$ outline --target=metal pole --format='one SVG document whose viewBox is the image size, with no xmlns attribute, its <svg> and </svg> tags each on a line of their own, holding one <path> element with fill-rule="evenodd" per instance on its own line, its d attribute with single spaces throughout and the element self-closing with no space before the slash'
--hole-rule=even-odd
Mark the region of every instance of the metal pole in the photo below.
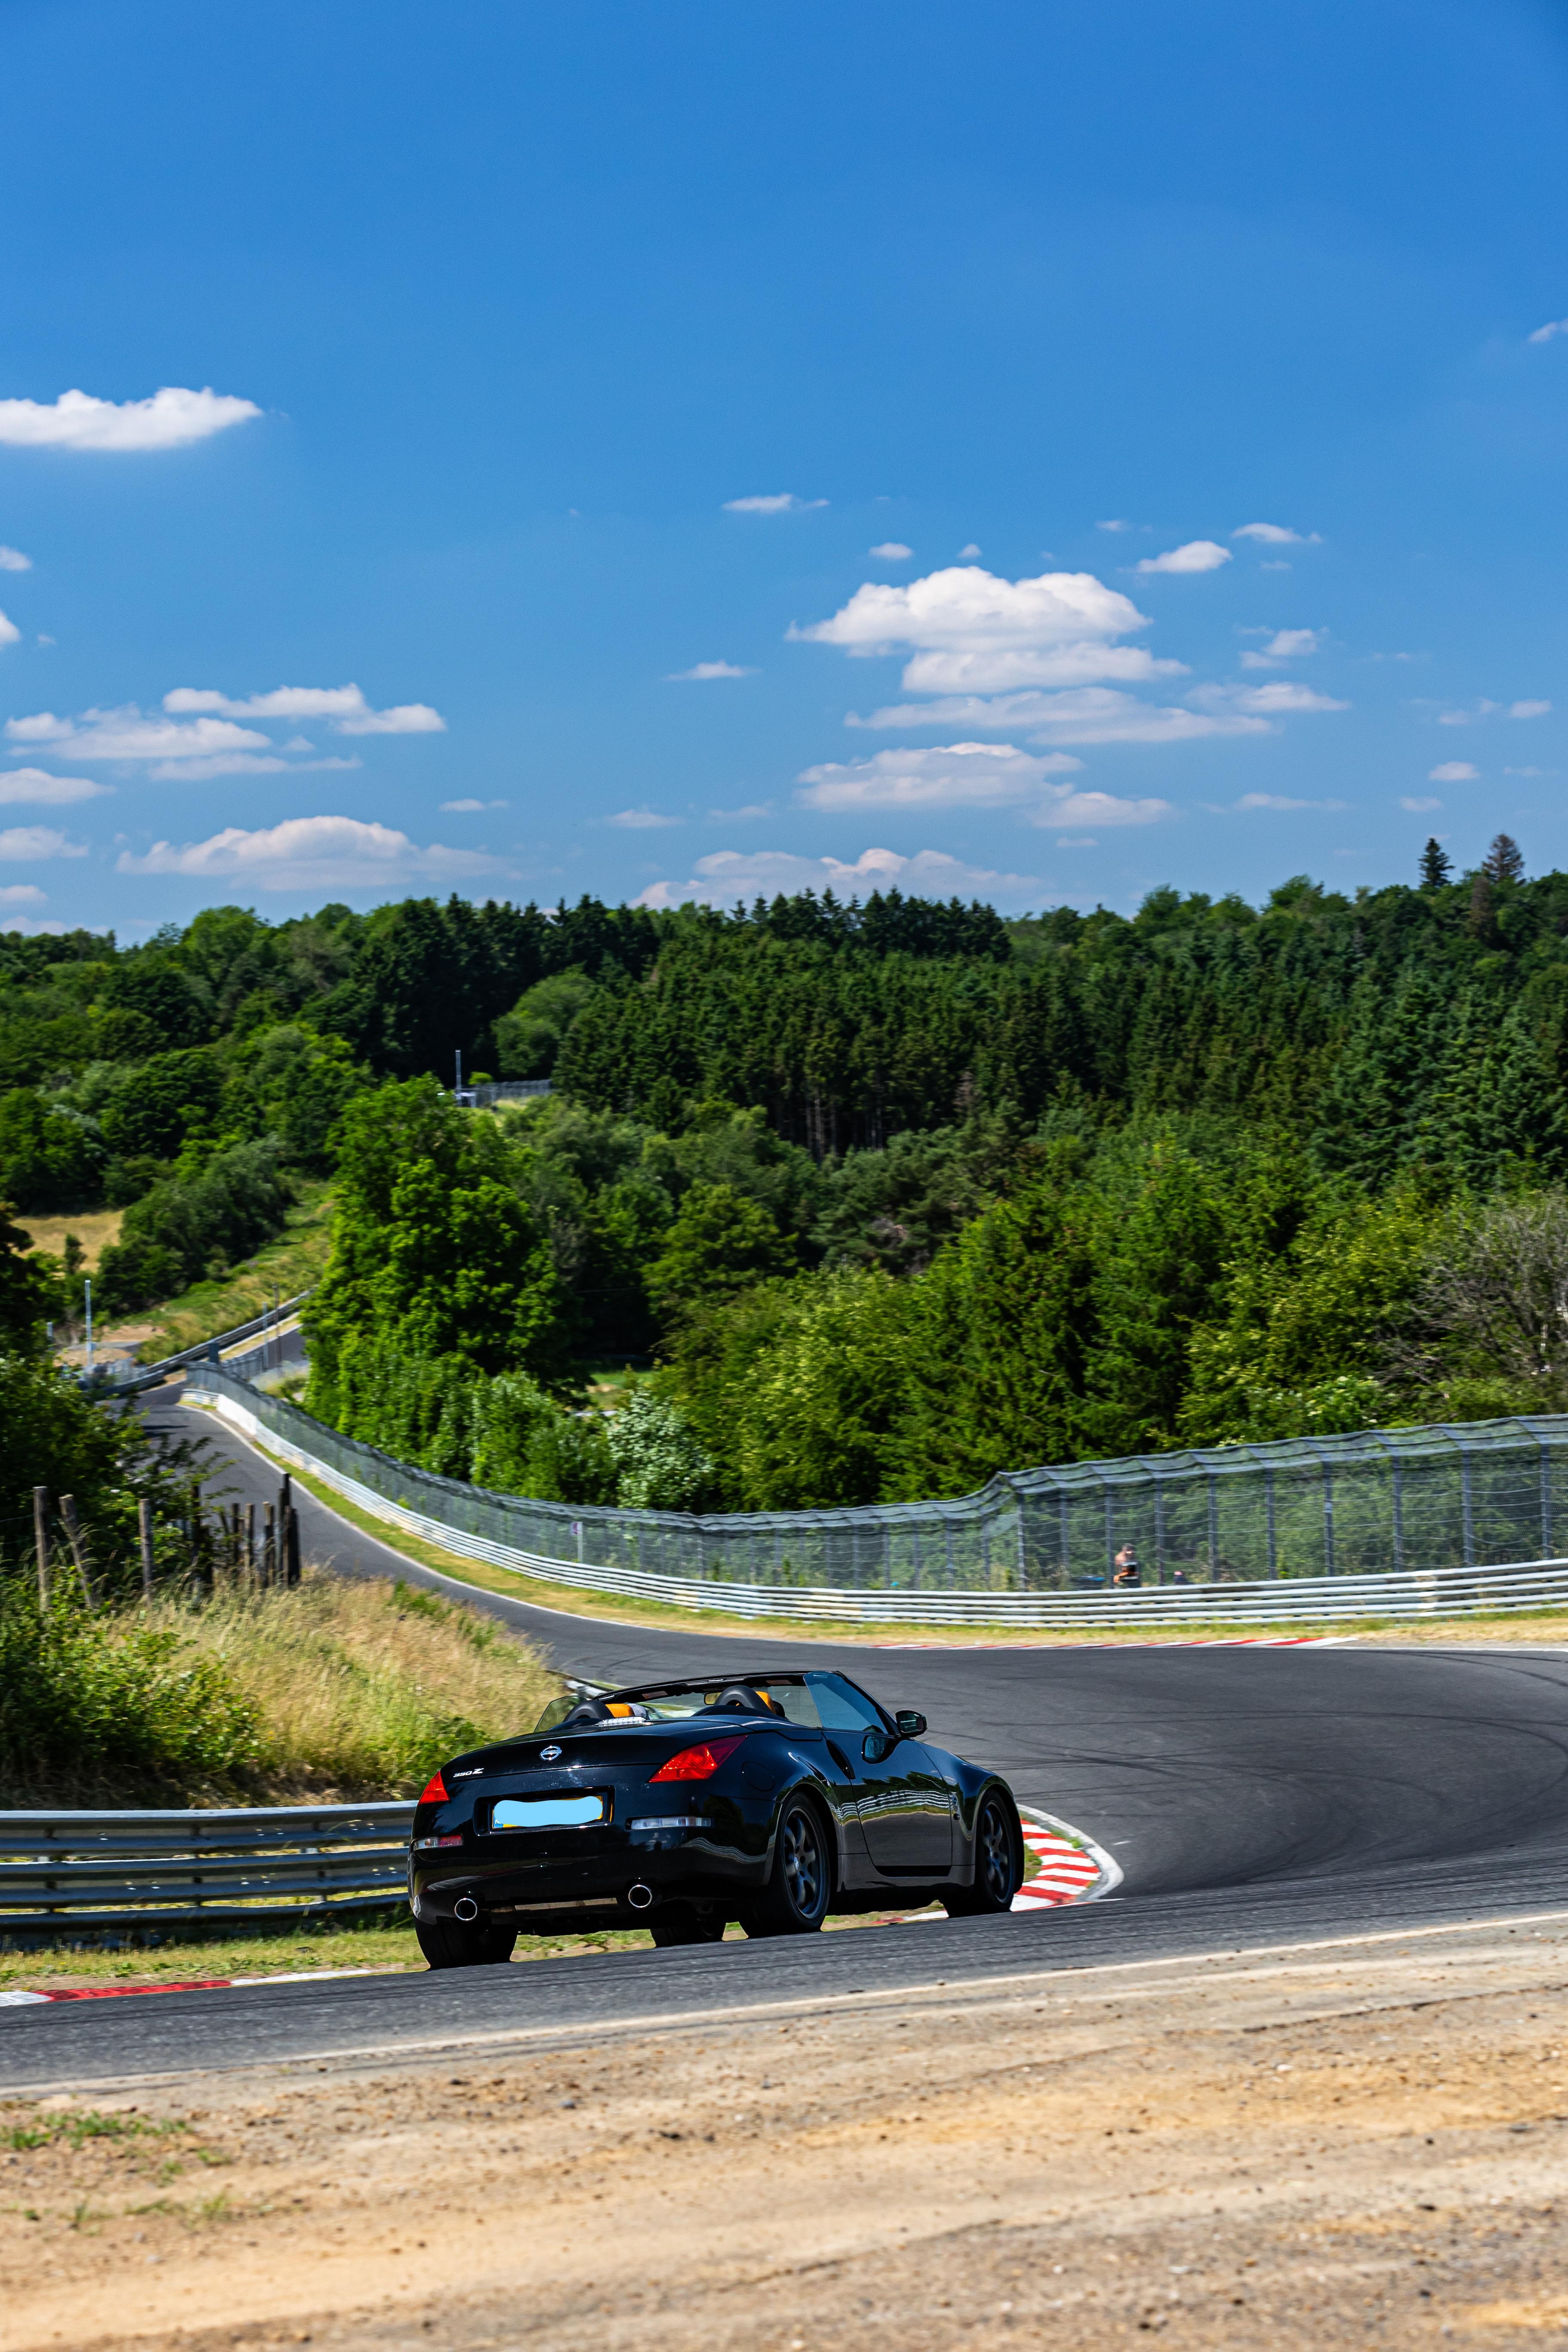
<svg viewBox="0 0 1568 2352">
<path fill-rule="evenodd" d="M 1475 1565 L 1475 1551 L 1471 1452 L 1461 1435 L 1458 1440 L 1461 1456 L 1461 1493 L 1464 1565 L 1469 1567 Z"/>
<path fill-rule="evenodd" d="M 1268 1576 L 1271 1580 L 1277 1577 L 1277 1536 L 1275 1472 L 1270 1465 L 1266 1471 L 1266 1504 L 1268 1545 Z"/>
<path fill-rule="evenodd" d="M 1068 1489 L 1064 1486 L 1060 1489 L 1058 1508 L 1059 1523 L 1060 1571 L 1065 1586 L 1068 1574 L 1069 1550 L 1069 1518 Z"/>
<path fill-rule="evenodd" d="M 1322 1465 L 1325 1565 L 1326 1572 L 1331 1576 L 1336 1573 L 1334 1541 L 1334 1505 L 1331 1465 L 1325 1457 Z"/>
<path fill-rule="evenodd" d="M 1163 1578 L 1165 1526 L 1163 1481 L 1156 1475 L 1154 1480 L 1155 1533 L 1155 1562 L 1157 1581 L 1163 1583 Z"/>
<path fill-rule="evenodd" d="M 150 1602 L 153 1596 L 154 1580 L 154 1558 L 152 1507 L 149 1499 L 144 1496 L 138 1499 L 138 1513 L 140 1549 L 143 1595 Z"/>
<path fill-rule="evenodd" d="M 47 1486 L 37 1486 L 34 1487 L 34 1519 L 39 1607 L 47 1607 L 49 1595 L 49 1578 L 47 1527 L 48 1490 Z"/>
<path fill-rule="evenodd" d="M 1107 1575 L 1110 1579 L 1115 1573 L 1115 1551 L 1113 1506 L 1113 1489 L 1107 1479 L 1104 1483 L 1104 1516 Z"/>
<path fill-rule="evenodd" d="M 1404 1570 L 1403 1480 L 1403 1459 L 1395 1454 L 1393 1465 L 1393 1503 L 1394 1566 L 1396 1572 Z"/>
<path fill-rule="evenodd" d="M 90 1277 L 87 1277 L 84 1284 L 85 1295 L 86 1346 L 86 1369 L 90 1372 L 93 1368 L 94 1352 Z"/>
<path fill-rule="evenodd" d="M 1217 1475 L 1212 1469 L 1207 1475 L 1207 1503 L 1209 1575 L 1211 1582 L 1216 1580 L 1218 1569 L 1217 1487 Z"/>
<path fill-rule="evenodd" d="M 1551 1486 L 1551 1457 L 1549 1444 L 1542 1439 L 1540 1443 L 1540 1476 L 1542 1558 L 1552 1558 L 1553 1538 Z"/>
</svg>

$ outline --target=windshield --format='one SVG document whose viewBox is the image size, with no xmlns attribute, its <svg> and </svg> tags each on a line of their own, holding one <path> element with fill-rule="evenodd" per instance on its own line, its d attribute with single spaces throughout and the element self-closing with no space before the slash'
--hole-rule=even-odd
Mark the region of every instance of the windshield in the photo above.
<svg viewBox="0 0 1568 2352">
<path fill-rule="evenodd" d="M 536 1735 L 557 1729 L 601 1731 L 617 1727 L 678 1722 L 710 1715 L 773 1715 L 803 1727 L 858 1731 L 887 1726 L 875 1702 L 838 1675 L 814 1672 L 642 1686 L 611 1696 L 566 1695 L 549 1703 L 535 1727 Z"/>
</svg>

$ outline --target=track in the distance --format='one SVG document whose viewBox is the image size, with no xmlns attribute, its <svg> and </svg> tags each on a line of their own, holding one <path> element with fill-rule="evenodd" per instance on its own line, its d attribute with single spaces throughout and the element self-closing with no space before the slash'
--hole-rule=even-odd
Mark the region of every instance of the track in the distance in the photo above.
<svg viewBox="0 0 1568 2352">
<path fill-rule="evenodd" d="M 237 1989 L 0 2012 L 0 2088 L 414 2046 L 544 2025 L 576 2033 L 628 2019 L 964 1980 L 1568 1907 L 1568 1654 L 1327 1649 L 908 1650 L 656 1631 L 560 1614 L 464 1587 L 465 1598 L 530 1633 L 563 1671 L 605 1681 L 734 1665 L 740 1649 L 766 1664 L 839 1662 L 892 1704 L 920 1706 L 940 1740 L 1004 1770 L 1021 1798 L 1076 1824 L 1110 1850 L 1126 1875 L 1116 1900 L 1037 1915 L 712 1948 L 592 1956 L 495 1969 Z M 452 1589 L 299 1494 L 304 1549 L 346 1574 L 387 1574 Z M 277 1472 L 222 1425 L 205 1424 L 237 1496 L 273 1492 Z"/>
</svg>

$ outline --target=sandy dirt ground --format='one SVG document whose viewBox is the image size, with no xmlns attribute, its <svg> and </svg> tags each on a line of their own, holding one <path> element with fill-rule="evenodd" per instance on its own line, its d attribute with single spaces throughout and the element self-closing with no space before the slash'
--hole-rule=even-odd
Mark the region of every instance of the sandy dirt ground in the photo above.
<svg viewBox="0 0 1568 2352">
<path fill-rule="evenodd" d="M 263 2076 L 244 2071 L 0 2106 L 0 2339 L 12 2347 L 312 2346 L 626 2352 L 742 2346 L 762 2352 L 817 2352 L 854 2330 L 926 2347 L 1050 2345 L 1093 2352 L 1155 2334 L 1194 2347 L 1560 2343 L 1568 2338 L 1568 1910 L 1545 1920 L 1060 1976 L 704 2017 L 654 2035 L 630 2030 L 585 2042 L 524 2032 L 411 2063 L 352 2061 Z"/>
</svg>

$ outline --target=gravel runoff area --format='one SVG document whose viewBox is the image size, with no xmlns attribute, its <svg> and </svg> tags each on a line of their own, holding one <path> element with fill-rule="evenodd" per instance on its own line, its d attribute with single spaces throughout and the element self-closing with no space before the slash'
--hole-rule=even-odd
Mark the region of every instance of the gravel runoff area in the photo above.
<svg viewBox="0 0 1568 2352">
<path fill-rule="evenodd" d="M 826 2352 L 853 2328 L 923 2347 L 1053 2345 L 1089 2352 L 1157 2334 L 1190 2347 L 1544 2345 L 1568 2333 L 1568 1909 L 1528 1918 L 1015 1979 L 717 2010 L 674 2025 L 534 2032 L 429 2053 L 191 2074 L 0 2105 L 0 2305 L 7 2350 L 284 2345 L 486 2352 L 549 2344 L 552 2352 Z"/>
</svg>

